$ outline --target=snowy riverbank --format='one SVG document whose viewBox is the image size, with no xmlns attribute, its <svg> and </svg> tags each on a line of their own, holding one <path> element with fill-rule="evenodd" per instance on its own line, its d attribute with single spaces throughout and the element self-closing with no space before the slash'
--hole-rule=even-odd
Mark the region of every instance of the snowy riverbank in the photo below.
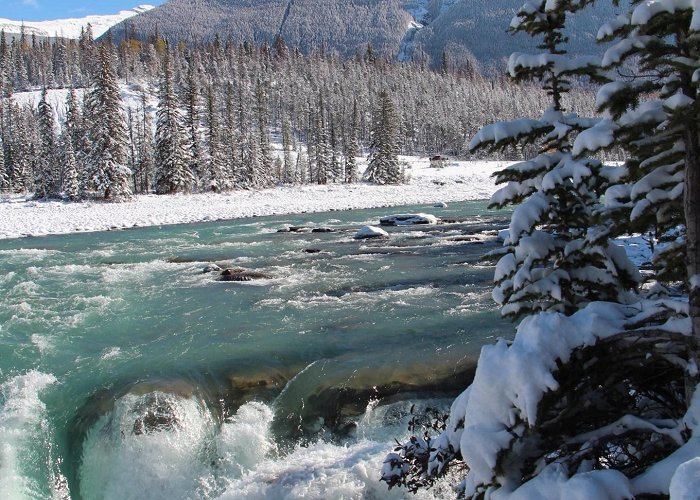
<svg viewBox="0 0 700 500">
<path fill-rule="evenodd" d="M 406 185 L 381 186 L 364 183 L 348 185 L 344 184 L 287 186 L 257 191 L 236 191 L 220 194 L 209 193 L 186 195 L 164 196 L 149 195 L 136 197 L 131 201 L 123 203 L 104 203 L 92 201 L 80 203 L 48 202 L 35 201 L 23 196 L 0 196 L 0 239 L 104 230 L 146 226 L 187 223 L 268 215 L 355 209 L 441 202 L 488 199 L 496 188 L 491 174 L 508 164 L 503 162 L 455 162 L 450 166 L 438 169 L 429 167 L 427 159 L 401 158 L 409 161 L 411 181 Z"/>
</svg>

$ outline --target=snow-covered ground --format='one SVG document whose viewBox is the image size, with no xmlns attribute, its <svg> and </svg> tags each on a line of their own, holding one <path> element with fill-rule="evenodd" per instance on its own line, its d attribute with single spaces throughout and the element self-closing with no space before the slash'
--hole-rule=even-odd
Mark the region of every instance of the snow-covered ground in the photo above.
<svg viewBox="0 0 700 500">
<path fill-rule="evenodd" d="M 20 21 L 5 19 L 0 19 L 0 29 L 4 29 L 6 33 L 20 33 L 22 26 L 27 34 L 45 37 L 52 37 L 56 36 L 66 38 L 77 39 L 85 27 L 90 23 L 95 38 L 101 36 L 111 27 L 131 17 L 155 8 L 151 5 L 140 5 L 132 9 L 123 11 L 110 15 L 93 15 L 80 18 L 75 18 L 41 21 Z"/>
<path fill-rule="evenodd" d="M 79 232 L 98 231 L 121 228 L 197 222 L 258 216 L 420 204 L 488 199 L 496 189 L 491 174 L 507 165 L 503 162 L 457 162 L 445 168 L 430 168 L 427 158 L 401 157 L 411 166 L 407 171 L 412 178 L 407 185 L 381 186 L 364 183 L 348 185 L 344 184 L 288 186 L 256 191 L 235 191 L 220 194 L 210 193 L 168 196 L 144 195 L 123 203 L 103 203 L 94 201 L 79 203 L 50 202 L 36 201 L 24 196 L 0 196 L 0 239 Z"/>
</svg>

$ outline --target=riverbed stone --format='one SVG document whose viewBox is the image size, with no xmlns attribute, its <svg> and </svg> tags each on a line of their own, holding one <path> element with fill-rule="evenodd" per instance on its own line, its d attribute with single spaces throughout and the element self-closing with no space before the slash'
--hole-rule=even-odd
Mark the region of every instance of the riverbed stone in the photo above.
<svg viewBox="0 0 700 500">
<path fill-rule="evenodd" d="M 220 276 L 220 280 L 223 281 L 244 282 L 262 279 L 269 279 L 272 277 L 262 272 L 251 271 L 239 268 L 230 268 L 223 271 Z"/>
</svg>

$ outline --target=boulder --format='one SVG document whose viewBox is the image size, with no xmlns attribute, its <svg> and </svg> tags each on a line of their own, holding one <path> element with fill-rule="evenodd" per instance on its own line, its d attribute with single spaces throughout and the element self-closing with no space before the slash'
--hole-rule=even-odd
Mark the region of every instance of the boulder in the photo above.
<svg viewBox="0 0 700 500">
<path fill-rule="evenodd" d="M 221 272 L 222 268 L 216 264 L 212 263 L 211 263 L 204 267 L 203 272 L 204 273 Z"/>
<path fill-rule="evenodd" d="M 244 282 L 262 279 L 269 279 L 272 277 L 263 273 L 253 271 L 249 271 L 244 269 L 238 268 L 231 268 L 223 271 L 220 276 L 220 281 L 225 281 Z"/>
<path fill-rule="evenodd" d="M 290 226 L 284 229 L 280 229 L 276 232 L 281 233 L 285 233 L 289 232 L 298 233 L 309 232 L 310 230 L 308 227 L 304 226 Z"/>
<path fill-rule="evenodd" d="M 400 214 L 383 217 L 380 220 L 380 225 L 386 226 L 420 225 L 418 224 L 427 225 L 433 225 L 438 223 L 438 219 L 433 215 L 421 213 L 414 214 Z"/>
<path fill-rule="evenodd" d="M 355 234 L 354 239 L 363 239 L 382 238 L 386 238 L 390 236 L 387 232 L 380 228 L 372 226 L 364 226 Z"/>
<path fill-rule="evenodd" d="M 132 432 L 135 435 L 151 434 L 155 432 L 170 431 L 174 431 L 180 424 L 177 414 L 177 409 L 174 402 L 166 398 L 154 394 L 148 396 L 143 403 L 144 408 L 138 408 L 143 412 L 135 420 L 133 425 Z"/>
</svg>

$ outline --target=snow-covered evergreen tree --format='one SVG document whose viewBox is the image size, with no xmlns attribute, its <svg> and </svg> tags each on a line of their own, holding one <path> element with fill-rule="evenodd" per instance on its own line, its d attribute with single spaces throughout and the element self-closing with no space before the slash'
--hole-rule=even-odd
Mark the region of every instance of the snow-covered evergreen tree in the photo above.
<svg viewBox="0 0 700 500">
<path fill-rule="evenodd" d="M 221 133 L 215 93 L 213 87 L 208 85 L 206 95 L 206 112 L 207 144 L 208 154 L 205 164 L 206 168 L 202 176 L 202 187 L 206 190 L 221 191 L 230 189 L 233 184 L 225 164 L 224 150 L 221 140 Z"/>
<path fill-rule="evenodd" d="M 108 45 L 100 45 L 96 69 L 92 76 L 91 86 L 85 95 L 85 110 L 90 119 L 86 121 L 88 151 L 86 157 L 86 170 L 88 187 L 97 190 L 107 200 L 122 200 L 131 196 L 130 181 L 131 172 L 126 165 L 127 155 L 126 147 L 128 138 L 122 108 L 122 101 L 115 71 L 112 51 Z"/>
<path fill-rule="evenodd" d="M 65 196 L 71 201 L 75 201 L 81 198 L 82 194 L 80 190 L 80 176 L 78 168 L 78 164 L 72 143 L 72 140 L 69 133 L 64 133 L 62 137 L 63 173 L 62 190 Z"/>
<path fill-rule="evenodd" d="M 340 150 L 340 143 L 333 114 L 329 114 L 329 124 L 330 128 L 329 141 L 330 158 L 329 177 L 331 181 L 336 182 L 343 180 L 345 176 L 342 167 L 342 160 Z"/>
<path fill-rule="evenodd" d="M 8 158 L 10 185 L 13 192 L 20 193 L 29 192 L 32 188 L 33 183 L 32 160 L 36 155 L 36 150 L 32 134 L 27 119 L 27 113 L 11 101 L 9 105 L 9 111 L 11 126 L 8 128 L 11 130 L 10 141 L 8 148 Z"/>
<path fill-rule="evenodd" d="M 359 114 L 358 110 L 357 99 L 353 99 L 353 108 L 351 122 L 349 129 L 349 137 L 346 142 L 345 161 L 344 171 L 345 173 L 345 183 L 354 183 L 358 181 L 359 177 L 356 159 L 359 154 L 358 134 L 359 132 Z"/>
<path fill-rule="evenodd" d="M 204 156 L 204 149 L 200 135 L 200 97 L 201 91 L 193 57 L 191 57 L 188 67 L 185 81 L 184 96 L 185 112 L 184 119 L 188 149 L 190 160 L 190 170 L 195 177 L 202 177 L 204 166 L 202 160 Z"/>
<path fill-rule="evenodd" d="M 81 112 L 81 108 L 75 88 L 71 87 L 66 97 L 65 108 L 65 118 L 63 124 L 62 134 L 69 134 L 72 146 L 76 155 L 80 171 L 87 153 L 89 149 L 86 143 L 87 139 L 85 122 Z"/>
<path fill-rule="evenodd" d="M 253 185 L 256 187 L 266 187 L 272 184 L 273 172 L 273 163 L 270 142 L 268 97 L 266 89 L 261 80 L 258 80 L 256 85 L 255 94 L 255 106 L 258 129 L 258 142 L 259 166 L 254 168 L 250 167 L 253 172 Z"/>
<path fill-rule="evenodd" d="M 38 121 L 38 128 L 40 143 L 38 154 L 36 158 L 35 177 L 35 196 L 38 198 L 58 198 L 61 181 L 58 165 L 59 166 L 58 149 L 56 141 L 55 120 L 53 108 L 47 101 L 47 91 L 44 87 L 37 109 Z"/>
<path fill-rule="evenodd" d="M 580 8 L 581 2 L 558 2 L 554 8 L 547 1 L 526 3 L 511 24 L 512 31 L 523 31 L 533 36 L 543 35 L 544 40 L 541 46 L 547 52 L 536 55 L 514 53 L 509 60 L 509 72 L 515 79 L 538 79 L 552 98 L 552 106 L 538 119 L 523 119 L 484 127 L 471 142 L 470 148 L 474 150 L 485 147 L 502 148 L 518 143 L 536 145 L 540 153 L 530 160 L 515 164 L 497 173 L 497 184 L 506 184 L 491 198 L 491 207 L 516 206 L 495 276 L 494 300 L 502 306 L 502 313 L 506 316 L 517 318 L 540 311 L 554 311 L 571 314 L 595 300 L 624 301 L 625 292 L 634 287 L 640 277 L 621 249 L 610 241 L 607 226 L 591 226 L 601 195 L 609 183 L 604 176 L 608 170 L 598 160 L 575 157 L 572 153 L 572 141 L 578 134 L 597 122 L 564 111 L 562 98 L 569 88 L 569 78 L 593 66 L 595 61 L 590 58 L 571 59 L 563 50 L 564 37 L 563 32 L 566 14 Z"/>
<path fill-rule="evenodd" d="M 398 159 L 399 148 L 397 132 L 398 118 L 393 101 L 385 90 L 379 94 L 379 101 L 374 114 L 372 129 L 372 139 L 370 145 L 370 151 L 368 167 L 364 175 L 366 180 L 380 184 L 396 184 L 402 182 L 400 165 Z"/>
<path fill-rule="evenodd" d="M 155 155 L 155 169 L 156 177 L 155 181 L 156 191 L 161 194 L 170 194 L 180 192 L 189 192 L 196 184 L 195 178 L 190 169 L 190 164 L 185 143 L 185 133 L 183 129 L 182 119 L 173 85 L 173 69 L 170 54 L 166 51 L 163 64 L 163 75 L 160 83 L 158 108 L 156 114 Z"/>
<path fill-rule="evenodd" d="M 325 103 L 322 92 L 319 97 L 317 110 L 313 113 L 314 147 L 315 172 L 314 179 L 318 184 L 327 184 L 329 179 L 331 164 L 331 154 L 327 126 Z"/>
<path fill-rule="evenodd" d="M 247 109 L 244 104 L 240 103 L 237 108 L 236 101 L 237 90 L 231 81 L 225 83 L 224 105 L 222 121 L 223 126 L 221 132 L 222 152 L 225 174 L 231 184 L 231 188 L 241 184 L 242 168 L 241 160 L 242 148 L 242 131 L 239 125 L 246 119 L 241 117 L 246 114 Z M 240 93 L 237 96 L 242 97 Z"/>
<path fill-rule="evenodd" d="M 140 112 L 141 116 L 138 122 L 139 129 L 137 132 L 137 170 L 134 174 L 135 178 L 135 183 L 138 187 L 138 192 L 143 193 L 148 193 L 152 189 L 152 185 L 154 181 L 154 158 L 153 131 L 151 114 L 147 110 L 147 100 L 146 93 L 142 92 L 141 97 Z"/>
<path fill-rule="evenodd" d="M 0 137 L 0 192 L 8 191 L 10 188 L 10 181 L 5 162 L 5 149 L 2 137 Z"/>
<path fill-rule="evenodd" d="M 295 182 L 301 184 L 306 183 L 308 178 L 307 175 L 309 168 L 308 159 L 306 153 L 303 151 L 299 151 L 297 157 L 295 175 Z"/>
<path fill-rule="evenodd" d="M 654 261 L 660 279 L 666 281 L 682 280 L 689 291 L 692 336 L 688 343 L 694 373 L 700 361 L 700 134 L 699 100 L 700 46 L 697 41 L 700 30 L 700 9 L 696 3 L 677 0 L 669 0 L 661 2 L 632 1 L 628 13 L 603 26 L 598 33 L 598 39 L 616 42 L 606 50 L 602 63 L 605 68 L 633 67 L 637 72 L 636 77 L 608 84 L 598 93 L 598 105 L 609 113 L 610 118 L 590 133 L 598 140 L 580 141 L 579 149 L 594 151 L 617 143 L 631 152 L 632 158 L 627 162 L 628 174 L 621 184 L 611 188 L 609 205 L 629 210 L 633 229 L 640 231 L 653 230 L 665 245 L 656 253 Z M 691 373 L 688 395 L 692 392 L 700 377 Z"/>
<path fill-rule="evenodd" d="M 282 177 L 282 181 L 287 184 L 294 184 L 296 181 L 296 164 L 292 162 L 291 154 L 292 146 L 292 142 L 291 131 L 289 121 L 285 116 L 282 121 L 282 140 L 283 154 Z"/>
<path fill-rule="evenodd" d="M 612 83 L 600 90 L 599 99 L 611 113 L 607 119 L 586 120 L 564 111 L 562 98 L 568 87 L 567 77 L 586 70 L 595 78 L 605 77 L 594 58 L 568 59 L 561 49 L 565 19 L 592 2 L 584 0 L 529 0 L 510 26 L 532 35 L 543 34 L 545 55 L 513 54 L 509 64 L 510 74 L 518 78 L 539 77 L 554 102 L 540 119 L 523 119 L 484 127 L 471 143 L 471 147 L 502 146 L 525 140 L 539 145 L 539 155 L 497 173 L 497 180 L 509 183 L 491 199 L 496 206 L 517 203 L 498 270 L 496 299 L 505 299 L 504 313 L 527 316 L 520 323 L 513 343 L 501 341 L 482 350 L 473 384 L 455 400 L 443 432 L 437 438 L 415 437 L 398 447 L 384 462 L 383 478 L 391 485 L 419 486 L 444 473 L 455 459 L 464 460 L 466 475 L 458 488 L 467 498 L 643 498 L 670 495 L 673 473 L 697 458 L 699 396 L 688 397 L 695 390 L 698 363 L 683 314 L 688 306 L 682 302 L 637 300 L 632 307 L 625 303 L 635 269 L 624 263 L 608 238 L 617 231 L 608 219 L 599 225 L 600 196 L 605 190 L 613 205 L 624 204 L 635 213 L 639 181 L 629 174 L 631 185 L 616 184 L 633 169 L 672 164 L 675 153 L 668 135 L 678 124 L 692 129 L 698 119 L 693 97 L 678 89 L 693 81 L 666 69 L 698 65 L 697 51 L 681 57 L 666 46 L 685 39 L 676 22 L 695 27 L 692 3 L 681 0 L 631 2 L 634 10 L 601 30 L 611 32 L 632 25 L 625 39 L 608 50 L 603 62 L 622 53 L 636 53 L 650 78 L 631 83 L 645 88 L 652 100 L 661 97 L 662 105 L 646 105 L 626 84 Z M 632 139 L 634 153 L 645 151 L 625 168 L 608 168 L 582 154 L 613 145 L 617 139 Z M 656 187 L 654 201 L 667 196 L 674 177 L 663 171 Z M 645 66 L 645 53 L 656 51 L 668 60 Z M 695 478 L 685 477 L 678 482 L 690 482 L 691 497 L 697 492 Z M 691 111 L 680 123 L 675 110 Z M 668 308 L 675 309 L 675 317 L 666 322 Z M 658 71 L 658 88 L 648 85 Z M 697 276 L 690 273 L 691 290 Z M 688 132 L 680 135 L 689 144 Z M 692 161 L 686 150 L 686 164 Z"/>
</svg>

